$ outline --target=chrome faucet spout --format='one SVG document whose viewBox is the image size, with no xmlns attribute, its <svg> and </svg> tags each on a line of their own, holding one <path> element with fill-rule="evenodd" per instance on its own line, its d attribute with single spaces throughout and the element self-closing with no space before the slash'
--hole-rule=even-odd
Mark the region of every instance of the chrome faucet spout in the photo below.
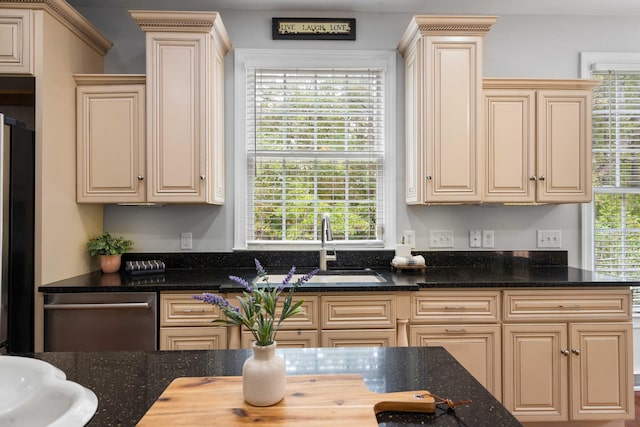
<svg viewBox="0 0 640 427">
<path fill-rule="evenodd" d="M 320 271 L 327 271 L 327 261 L 337 261 L 337 256 L 334 249 L 332 255 L 328 255 L 326 247 L 326 242 L 333 240 L 333 234 L 331 229 L 330 218 L 328 213 L 323 213 L 321 221 L 321 241 L 320 258 L 319 267 Z"/>
</svg>

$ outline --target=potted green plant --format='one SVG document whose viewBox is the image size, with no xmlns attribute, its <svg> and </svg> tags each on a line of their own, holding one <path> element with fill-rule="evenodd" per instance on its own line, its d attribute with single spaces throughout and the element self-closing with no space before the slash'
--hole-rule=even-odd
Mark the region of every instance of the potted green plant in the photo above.
<svg viewBox="0 0 640 427">
<path fill-rule="evenodd" d="M 112 273 L 116 272 L 120 269 L 121 261 L 121 255 L 133 247 L 133 241 L 120 237 L 114 237 L 108 232 L 103 232 L 102 234 L 89 240 L 86 246 L 87 250 L 91 256 L 99 256 L 101 269 L 105 273 Z"/>
</svg>

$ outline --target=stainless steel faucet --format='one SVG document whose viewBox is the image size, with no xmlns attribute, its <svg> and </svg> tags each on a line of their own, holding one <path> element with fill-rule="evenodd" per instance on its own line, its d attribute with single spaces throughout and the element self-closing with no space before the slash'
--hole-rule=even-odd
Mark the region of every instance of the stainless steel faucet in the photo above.
<svg viewBox="0 0 640 427">
<path fill-rule="evenodd" d="M 329 255 L 326 246 L 326 242 L 333 240 L 333 236 L 330 223 L 330 218 L 328 213 L 323 213 L 321 221 L 321 245 L 320 254 L 319 271 L 327 271 L 327 261 L 337 261 L 337 256 L 334 247 L 333 254 Z"/>
</svg>

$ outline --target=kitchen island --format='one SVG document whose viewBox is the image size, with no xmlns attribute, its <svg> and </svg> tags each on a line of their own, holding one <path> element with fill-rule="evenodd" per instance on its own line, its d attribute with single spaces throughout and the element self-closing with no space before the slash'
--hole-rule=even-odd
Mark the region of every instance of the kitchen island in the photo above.
<svg viewBox="0 0 640 427">
<path fill-rule="evenodd" d="M 520 426 L 519 422 L 442 347 L 383 348 L 362 347 L 346 348 L 279 349 L 278 353 L 285 358 L 287 375 L 361 374 L 369 391 L 380 393 L 423 389 L 453 401 L 470 400 L 472 403 L 459 405 L 453 410 L 448 410 L 446 405 L 438 405 L 435 414 L 383 412 L 377 416 L 381 426 L 410 426 L 415 425 L 454 426 Z M 98 409 L 89 426 L 134 426 L 176 377 L 239 376 L 245 359 L 251 355 L 250 350 L 214 350 L 210 351 L 134 352 L 86 352 L 40 353 L 27 355 L 50 363 L 64 371 L 69 379 L 93 390 L 98 397 Z M 336 390 L 336 399 L 340 399 L 340 390 Z M 215 419 L 208 425 L 215 426 Z"/>
</svg>

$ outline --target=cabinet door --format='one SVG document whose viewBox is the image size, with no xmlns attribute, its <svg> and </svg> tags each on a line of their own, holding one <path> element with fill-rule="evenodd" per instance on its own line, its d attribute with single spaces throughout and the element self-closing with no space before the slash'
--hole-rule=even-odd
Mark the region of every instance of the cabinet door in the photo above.
<svg viewBox="0 0 640 427">
<path fill-rule="evenodd" d="M 488 90 L 484 92 L 485 102 L 485 171 L 484 200 L 490 202 L 534 202 L 536 189 L 535 134 L 535 90 Z"/>
<path fill-rule="evenodd" d="M 432 326 L 414 325 L 410 327 L 410 346 L 442 346 L 458 360 L 474 377 L 498 399 L 501 399 L 501 332 L 500 325 L 464 325 L 444 326 L 436 325 Z"/>
<path fill-rule="evenodd" d="M 4 9 L 0 11 L 0 73 L 27 74 L 33 74 L 33 55 L 31 25 L 31 11 L 23 9 Z"/>
<path fill-rule="evenodd" d="M 426 105 L 422 112 L 426 118 L 420 124 L 426 148 L 424 153 L 426 164 L 426 202 L 472 202 L 481 200 L 479 160 L 481 153 L 481 138 L 478 138 L 479 129 L 482 62 L 481 37 L 465 37 L 435 36 L 427 38 L 424 44 L 423 63 L 429 65 L 424 67 L 422 77 L 426 83 L 423 89 L 426 97 Z"/>
<path fill-rule="evenodd" d="M 77 87 L 77 202 L 103 203 L 144 202 L 146 196 L 144 180 L 145 176 L 145 84 L 133 84 L 129 85 L 90 85 Z"/>
<path fill-rule="evenodd" d="M 516 324 L 503 326 L 504 341 L 503 362 L 503 405 L 521 421 L 568 421 L 568 375 L 567 324 Z"/>
<path fill-rule="evenodd" d="M 170 327 L 170 328 L 160 328 L 160 350 L 206 350 L 227 349 L 227 339 L 226 328 L 222 327 Z"/>
<path fill-rule="evenodd" d="M 205 145 L 204 140 L 206 133 L 207 110 L 203 99 L 208 95 L 205 91 L 206 65 L 205 57 L 206 41 L 206 34 L 176 33 L 148 33 L 147 42 L 148 101 L 148 157 L 149 177 L 148 200 L 152 202 L 205 202 Z"/>
<path fill-rule="evenodd" d="M 575 90 L 539 90 L 537 101 L 537 131 L 538 137 L 537 153 L 538 202 L 591 202 L 591 91 Z"/>
<path fill-rule="evenodd" d="M 632 325 L 628 323 L 582 323 L 570 324 L 571 345 L 572 415 L 573 420 L 616 419 L 632 419 L 635 412 L 634 405 L 632 358 Z"/>
</svg>

